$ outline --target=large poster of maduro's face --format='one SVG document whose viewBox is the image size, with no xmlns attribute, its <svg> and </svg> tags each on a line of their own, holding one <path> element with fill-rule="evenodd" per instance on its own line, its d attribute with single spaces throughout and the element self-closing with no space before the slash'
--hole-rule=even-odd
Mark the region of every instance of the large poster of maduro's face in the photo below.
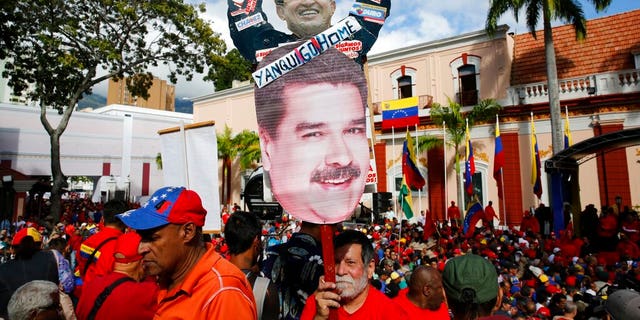
<svg viewBox="0 0 640 320">
<path fill-rule="evenodd" d="M 288 70 L 272 82 L 255 90 L 255 99 L 264 170 L 273 195 L 288 213 L 301 220 L 316 223 L 335 223 L 343 221 L 351 216 L 362 195 L 369 166 L 369 151 L 366 130 L 365 110 L 367 90 L 365 76 L 360 66 L 341 52 L 332 48 L 319 55 L 302 65 Z M 268 55 L 258 67 L 258 71 L 274 62 L 291 56 L 296 45 L 278 48 Z M 285 67 L 287 62 L 282 60 L 280 65 Z"/>
</svg>

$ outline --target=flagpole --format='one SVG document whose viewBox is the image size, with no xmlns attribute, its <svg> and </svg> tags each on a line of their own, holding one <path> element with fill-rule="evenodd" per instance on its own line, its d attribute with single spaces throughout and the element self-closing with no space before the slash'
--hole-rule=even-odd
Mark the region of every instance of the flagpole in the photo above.
<svg viewBox="0 0 640 320">
<path fill-rule="evenodd" d="M 502 192 L 502 197 L 503 213 L 504 221 L 503 219 L 503 224 L 505 227 L 506 229 L 507 225 L 506 205 L 505 199 L 504 186 L 503 172 L 503 168 L 501 166 L 500 171 L 501 186 Z"/>
<path fill-rule="evenodd" d="M 189 172 L 188 168 L 187 151 L 186 133 L 184 121 L 180 121 L 180 135 L 182 139 L 182 143 L 183 163 L 185 178 L 185 183 L 187 188 L 190 188 Z M 229 192 L 228 189 L 227 192 Z"/>
<path fill-rule="evenodd" d="M 417 169 L 420 170 L 418 164 L 418 145 L 419 147 L 418 140 L 418 136 L 419 138 L 418 131 L 418 126 L 416 123 L 415 127 L 416 135 L 416 145 L 415 143 L 416 151 L 416 162 L 415 164 Z M 419 208 L 419 213 L 422 214 L 422 204 L 421 189 L 418 190 Z"/>
<path fill-rule="evenodd" d="M 392 149 L 393 161 L 396 161 L 395 139 L 395 135 L 394 126 L 392 126 Z M 393 201 L 394 205 L 393 204 L 394 212 L 394 216 L 398 217 L 397 216 L 397 201 Z M 394 188 L 395 190 L 395 179 L 393 183 Z"/>
<path fill-rule="evenodd" d="M 444 120 L 443 121 L 443 139 L 444 161 L 444 195 L 445 221 L 448 221 L 448 214 L 447 210 L 448 202 L 447 178 L 447 155 L 446 134 L 446 124 Z"/>
<path fill-rule="evenodd" d="M 397 249 L 396 248 L 399 257 L 400 255 L 400 243 L 402 228 L 402 219 L 399 219 L 399 228 Z M 404 200 L 405 196 L 403 195 L 400 196 L 401 205 L 401 209 L 403 212 L 403 217 L 404 215 Z M 404 175 L 403 177 L 403 183 L 404 181 Z M 401 185 L 401 191 L 402 189 L 402 183 Z M 398 202 L 396 201 L 395 201 L 394 204 Z M 409 192 L 411 192 L 410 190 L 409 188 Z"/>
<path fill-rule="evenodd" d="M 538 171 L 537 165 L 537 161 L 535 151 L 535 145 L 531 147 L 533 153 L 532 155 L 533 163 L 532 161 L 532 166 L 536 168 L 536 175 L 538 174 L 537 169 Z M 536 133 L 535 135 L 534 121 L 533 112 L 530 112 L 531 123 L 531 127 L 532 131 L 531 133 L 535 138 L 537 145 L 537 137 L 535 137 Z M 534 199 L 537 208 L 539 205 L 540 198 L 539 200 L 537 196 Z M 535 187 L 535 180 L 534 182 L 534 189 Z"/>
<path fill-rule="evenodd" d="M 470 164 L 469 158 L 470 150 L 470 136 L 468 122 L 468 118 L 465 118 L 466 127 L 465 136 L 465 180 L 467 177 L 466 178 L 467 167 L 471 165 Z M 463 208 L 466 208 L 470 205 L 467 205 L 464 201 L 465 195 L 463 194 L 467 193 L 468 194 L 466 183 L 472 184 L 472 180 L 468 182 L 465 181 L 464 187 L 464 191 L 461 199 L 463 204 Z M 474 201 L 473 200 L 473 189 L 470 195 L 470 202 Z M 465 211 L 465 219 L 466 217 L 466 209 Z M 470 170 L 469 168 L 469 173 L 471 173 Z"/>
<path fill-rule="evenodd" d="M 502 199 L 503 222 L 503 225 L 506 230 L 507 224 L 506 205 L 504 189 L 504 173 L 503 169 L 504 163 L 506 161 L 502 161 L 500 168 L 500 176 L 501 182 L 500 184 Z M 496 113 L 496 130 L 500 131 L 499 130 L 499 117 Z M 504 155 L 504 151 L 502 148 L 502 152 Z"/>
</svg>

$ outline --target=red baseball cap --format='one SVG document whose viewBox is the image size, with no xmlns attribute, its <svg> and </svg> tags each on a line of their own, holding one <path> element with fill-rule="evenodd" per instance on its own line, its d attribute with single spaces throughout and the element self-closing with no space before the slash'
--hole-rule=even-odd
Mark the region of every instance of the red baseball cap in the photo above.
<svg viewBox="0 0 640 320">
<path fill-rule="evenodd" d="M 537 315 L 541 315 L 546 317 L 550 317 L 551 315 L 550 309 L 549 309 L 546 307 L 540 307 L 536 313 Z"/>
<path fill-rule="evenodd" d="M 117 239 L 114 252 L 114 257 L 116 262 L 123 263 L 128 263 L 138 261 L 143 257 L 138 253 L 138 249 L 141 239 L 140 235 L 135 232 L 129 232 L 122 235 Z"/>
<path fill-rule="evenodd" d="M 12 245 L 15 246 L 19 245 L 26 236 L 30 236 L 33 238 L 34 242 L 42 242 L 42 236 L 36 229 L 32 227 L 27 227 L 29 228 L 24 228 L 17 232 L 14 236 L 12 240 Z"/>
<path fill-rule="evenodd" d="M 163 187 L 155 192 L 147 202 L 140 208 L 117 215 L 128 227 L 138 230 L 147 230 L 166 225 L 171 223 L 176 224 L 184 224 L 189 222 L 193 222 L 197 226 L 203 227 L 207 211 L 203 208 L 201 199 L 195 191 L 189 190 L 183 187 Z"/>
</svg>

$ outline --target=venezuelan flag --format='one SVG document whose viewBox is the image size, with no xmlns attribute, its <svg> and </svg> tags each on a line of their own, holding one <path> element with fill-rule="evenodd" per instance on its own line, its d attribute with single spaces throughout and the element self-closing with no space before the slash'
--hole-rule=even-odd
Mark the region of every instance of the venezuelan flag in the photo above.
<svg viewBox="0 0 640 320">
<path fill-rule="evenodd" d="M 498 116 L 496 116 L 495 141 L 494 163 L 493 176 L 496 181 L 498 188 L 498 194 L 499 198 L 503 198 L 502 189 L 502 169 L 504 166 L 505 160 L 504 156 L 502 140 L 500 135 L 499 122 Z"/>
<path fill-rule="evenodd" d="M 465 160 L 466 158 L 465 165 L 465 189 L 468 195 L 473 195 L 473 188 L 472 179 L 475 172 L 475 164 L 473 152 L 473 148 L 470 139 L 469 127 L 467 122 L 466 131 L 466 136 L 465 151 L 466 155 Z"/>
<path fill-rule="evenodd" d="M 419 189 L 423 188 L 425 184 L 425 180 L 417 166 L 416 161 L 415 153 L 415 149 L 412 138 L 407 129 L 406 139 L 403 145 L 402 172 L 407 181 L 408 186 L 415 189 Z"/>
<path fill-rule="evenodd" d="M 533 185 L 533 193 L 540 199 L 542 194 L 541 177 L 541 168 L 539 151 L 537 141 L 534 122 L 533 119 L 533 114 L 531 120 L 531 144 L 532 166 L 532 171 L 531 182 Z"/>
<path fill-rule="evenodd" d="M 382 102 L 382 129 L 400 128 L 417 125 L 419 121 L 418 111 L 418 97 L 411 97 L 409 98 L 387 101 Z"/>
<path fill-rule="evenodd" d="M 568 111 L 565 106 L 565 111 L 564 132 L 564 149 L 565 149 L 569 148 L 572 144 L 572 140 L 569 122 L 569 118 Z"/>
<path fill-rule="evenodd" d="M 484 212 L 482 206 L 478 201 L 467 210 L 463 224 L 463 234 L 468 238 L 472 237 L 475 230 L 475 226 L 480 218 L 484 216 L 483 212 Z"/>
</svg>

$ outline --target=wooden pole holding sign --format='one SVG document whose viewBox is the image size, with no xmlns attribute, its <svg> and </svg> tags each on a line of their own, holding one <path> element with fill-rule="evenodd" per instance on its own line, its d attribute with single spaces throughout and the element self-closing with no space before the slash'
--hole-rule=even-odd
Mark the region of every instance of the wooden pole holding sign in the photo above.
<svg viewBox="0 0 640 320">
<path fill-rule="evenodd" d="M 333 240 L 334 236 L 334 232 L 332 226 L 328 224 L 322 224 L 320 227 L 322 253 L 324 265 L 324 277 L 325 281 L 335 283 L 336 279 L 335 257 L 334 252 Z M 333 308 L 330 308 L 329 320 L 337 320 L 338 318 L 337 309 Z"/>
</svg>

